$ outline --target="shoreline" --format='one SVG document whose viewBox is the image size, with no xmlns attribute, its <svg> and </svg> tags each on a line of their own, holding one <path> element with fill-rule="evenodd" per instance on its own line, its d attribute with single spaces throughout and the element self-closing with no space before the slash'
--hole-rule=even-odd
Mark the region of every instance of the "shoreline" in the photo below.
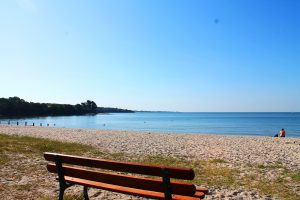
<svg viewBox="0 0 300 200">
<path fill-rule="evenodd" d="M 120 153 L 139 154 L 159 156 L 168 156 L 176 158 L 184 158 L 194 160 L 205 160 L 222 159 L 236 165 L 242 166 L 246 164 L 267 165 L 281 163 L 290 169 L 296 170 L 300 170 L 300 138 L 276 138 L 268 136 L 239 136 L 227 135 L 205 134 L 192 134 L 186 133 L 182 134 L 132 131 L 121 130 L 117 131 L 113 130 L 82 129 L 64 128 L 52 127 L 14 126 L 0 125 L 0 133 L 12 135 L 23 135 L 46 138 L 61 141 L 66 141 L 91 145 L 105 151 L 113 153 Z"/>
<path fill-rule="evenodd" d="M 285 128 L 288 138 L 300 138 L 300 113 L 278 112 L 190 112 L 174 113 L 160 112 L 148 113 L 139 112 L 135 113 L 119 113 L 101 114 L 90 117 L 88 116 L 52 116 L 33 118 L 11 119 L 11 125 L 16 125 L 18 121 L 22 127 L 26 121 L 31 126 L 34 122 L 36 127 L 41 124 L 44 126 L 48 125 L 63 128 L 114 130 L 123 130 L 143 132 L 159 132 L 181 134 L 201 134 L 205 133 L 217 135 L 236 136 L 259 136 L 274 137 L 283 128 Z M 8 124 L 7 120 L 3 119 L 2 124 Z"/>
<path fill-rule="evenodd" d="M 185 132 L 159 131 L 149 131 L 135 130 L 107 129 L 90 128 L 62 127 L 54 125 L 49 124 L 49 126 L 40 126 L 37 122 L 36 125 L 32 127 L 32 124 L 28 124 L 27 126 L 23 125 L 9 124 L 0 124 L 0 128 L 3 127 L 18 127 L 22 128 L 24 127 L 43 128 L 48 128 L 67 129 L 73 129 L 80 130 L 93 131 L 122 132 L 144 133 L 147 134 L 147 133 L 160 134 L 167 134 L 186 135 L 201 135 L 216 136 L 235 137 L 256 137 L 277 138 L 273 136 L 275 135 L 258 135 L 260 134 L 254 135 L 245 135 L 218 133 L 205 133 L 199 132 L 195 133 L 191 132 Z M 291 136 L 287 135 L 285 138 L 300 140 L 300 136 L 293 137 L 295 136 Z"/>
</svg>

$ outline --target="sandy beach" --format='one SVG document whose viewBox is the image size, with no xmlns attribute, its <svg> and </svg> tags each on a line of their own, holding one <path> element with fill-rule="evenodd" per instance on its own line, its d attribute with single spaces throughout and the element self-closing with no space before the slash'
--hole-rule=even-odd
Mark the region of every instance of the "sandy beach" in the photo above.
<svg viewBox="0 0 300 200">
<path fill-rule="evenodd" d="M 250 136 L 229 136 L 201 134 L 181 134 L 159 133 L 152 133 L 125 131 L 95 130 L 85 129 L 52 128 L 40 127 L 1 126 L 0 133 L 9 134 L 25 135 L 37 137 L 46 138 L 62 141 L 76 142 L 94 146 L 102 150 L 114 153 L 118 153 L 123 152 L 133 154 L 154 155 L 178 157 L 201 160 L 219 159 L 223 159 L 232 163 L 240 165 L 248 163 L 257 164 L 268 164 L 277 162 L 281 162 L 287 167 L 293 169 L 300 169 L 300 138 L 279 138 L 276 140 L 272 137 Z"/>
<path fill-rule="evenodd" d="M 204 134 L 179 134 L 143 132 L 119 131 L 96 130 L 82 129 L 53 128 L 39 127 L 23 127 L 0 125 L 0 133 L 11 135 L 22 135 L 53 139 L 53 140 L 75 142 L 94 146 L 101 150 L 113 153 L 125 153 L 137 155 L 155 155 L 167 157 L 182 158 L 189 160 L 206 160 L 221 159 L 228 162 L 226 165 L 233 168 L 244 168 L 247 164 L 267 165 L 279 163 L 291 170 L 300 170 L 300 138 L 278 138 L 276 141 L 274 137 L 234 136 L 212 135 Z M 271 199 L 273 198 L 252 195 L 248 196 L 242 196 L 243 191 L 238 192 L 228 190 L 216 189 L 210 193 L 212 194 L 207 196 L 207 199 L 218 199 L 217 197 L 226 199 L 229 194 L 237 199 Z"/>
</svg>

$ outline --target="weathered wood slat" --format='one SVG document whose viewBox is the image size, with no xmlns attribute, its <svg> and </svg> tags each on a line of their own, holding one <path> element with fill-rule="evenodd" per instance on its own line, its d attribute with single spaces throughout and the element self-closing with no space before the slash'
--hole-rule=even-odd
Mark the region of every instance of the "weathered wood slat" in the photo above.
<svg viewBox="0 0 300 200">
<path fill-rule="evenodd" d="M 197 187 L 196 186 L 196 191 L 199 192 L 203 192 L 201 193 L 207 194 L 208 193 L 208 189 L 207 188 Z"/>
<path fill-rule="evenodd" d="M 139 196 L 156 199 L 160 199 L 163 200 L 164 198 L 164 193 L 144 190 L 131 188 L 119 186 L 108 184 L 96 182 L 88 180 L 78 179 L 80 178 L 65 177 L 65 180 L 70 183 L 79 184 L 87 186 L 110 191 L 122 193 L 126 194 Z M 186 196 L 173 194 L 172 197 L 173 200 L 199 200 L 199 196 Z M 204 193 L 202 193 L 201 196 L 204 196 Z"/>
<path fill-rule="evenodd" d="M 195 176 L 193 169 L 189 168 L 182 168 L 170 167 L 151 165 L 145 164 L 141 164 L 130 162 L 125 162 L 109 160 L 89 158 L 77 156 L 66 155 L 62 154 L 51 153 L 45 152 L 44 156 L 47 161 L 55 162 L 56 156 L 59 156 L 61 162 L 73 165 L 77 165 L 89 167 L 98 168 L 117 171 L 131 173 L 155 176 L 162 176 L 161 169 L 166 168 L 169 172 L 169 177 L 172 178 L 188 180 L 193 180 Z"/>
<path fill-rule="evenodd" d="M 68 166 L 63 166 L 63 171 L 65 176 L 73 177 L 93 181 L 98 182 L 115 185 L 120 185 L 118 186 L 133 188 L 158 192 L 164 192 L 164 189 L 162 180 L 159 180 L 148 178 L 113 173 L 101 172 L 93 170 L 81 168 Z M 196 192 L 196 188 L 194 184 L 179 182 L 171 182 L 170 186 L 171 186 L 173 194 L 193 196 Z M 48 171 L 52 173 L 57 173 L 57 169 L 55 164 L 48 163 L 47 166 Z"/>
<path fill-rule="evenodd" d="M 205 193 L 204 192 L 196 191 L 195 195 L 194 196 L 194 197 L 198 197 L 198 199 L 203 199 L 205 197 Z"/>
</svg>

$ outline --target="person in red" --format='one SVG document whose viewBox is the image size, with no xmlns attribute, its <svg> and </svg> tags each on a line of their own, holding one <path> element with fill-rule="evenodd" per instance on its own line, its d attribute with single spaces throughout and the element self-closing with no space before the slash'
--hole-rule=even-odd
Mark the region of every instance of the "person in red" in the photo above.
<svg viewBox="0 0 300 200">
<path fill-rule="evenodd" d="M 281 137 L 285 137 L 285 132 L 284 128 L 282 128 L 279 133 L 280 138 Z"/>
</svg>

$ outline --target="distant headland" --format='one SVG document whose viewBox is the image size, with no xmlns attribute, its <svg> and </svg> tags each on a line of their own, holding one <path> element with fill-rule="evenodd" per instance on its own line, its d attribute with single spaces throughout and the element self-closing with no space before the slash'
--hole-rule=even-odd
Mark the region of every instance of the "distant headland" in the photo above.
<svg viewBox="0 0 300 200">
<path fill-rule="evenodd" d="M 105 107 L 98 107 L 94 101 L 88 100 L 79 104 L 74 105 L 68 104 L 44 103 L 28 102 L 18 97 L 10 97 L 8 98 L 0 98 L 0 117 L 11 117 L 34 116 L 53 116 L 76 115 L 94 114 L 103 113 L 131 113 L 135 111 L 125 109 Z"/>
</svg>

